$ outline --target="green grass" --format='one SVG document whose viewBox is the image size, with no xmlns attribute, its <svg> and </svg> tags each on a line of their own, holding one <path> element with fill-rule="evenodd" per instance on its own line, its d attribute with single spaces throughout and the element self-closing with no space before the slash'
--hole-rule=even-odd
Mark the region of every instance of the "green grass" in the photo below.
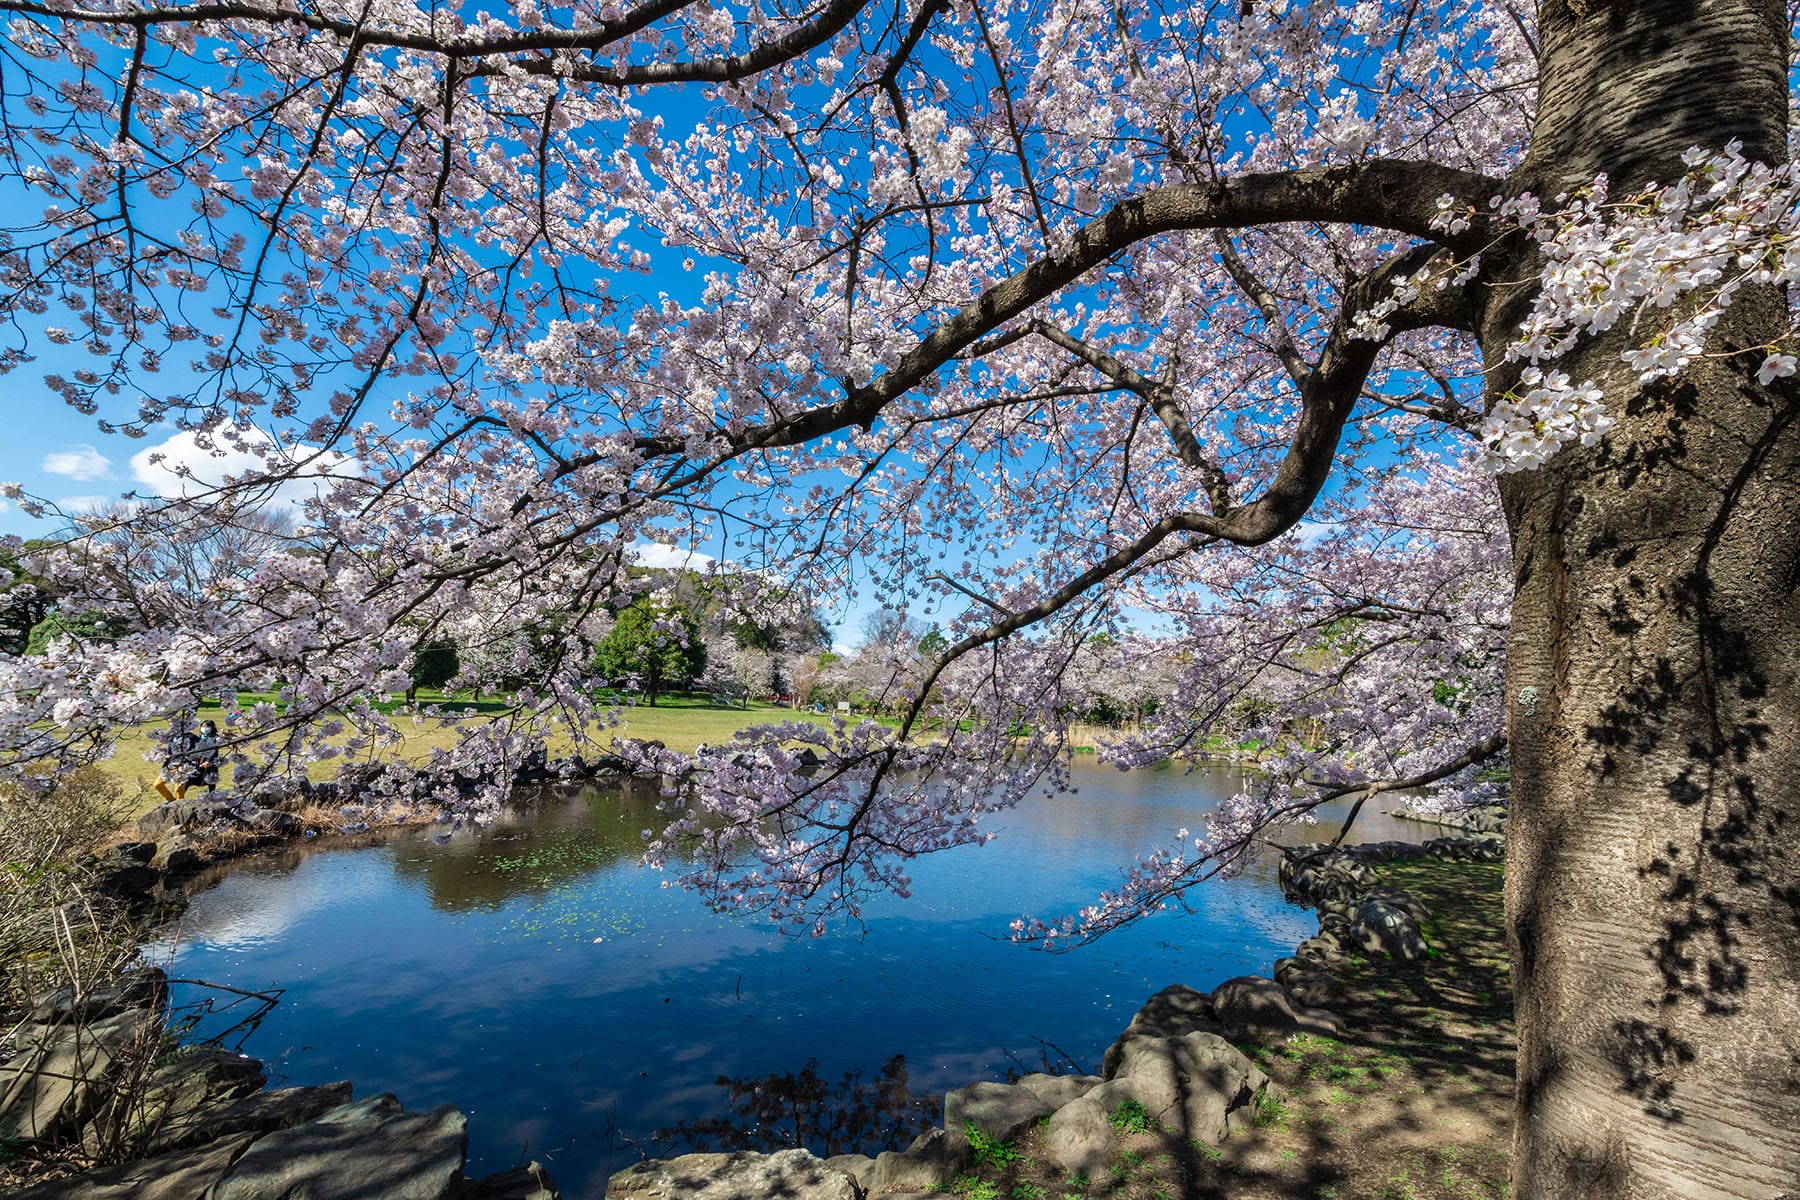
<svg viewBox="0 0 1800 1200">
<path fill-rule="evenodd" d="M 979 1178 L 973 1175 L 966 1175 L 957 1179 L 951 1188 L 952 1193 L 966 1200 L 1001 1200 L 1001 1193 L 997 1184 Z"/>
<path fill-rule="evenodd" d="M 1119 1104 L 1107 1118 L 1108 1122 L 1117 1133 L 1126 1136 L 1143 1134 L 1149 1132 L 1152 1126 L 1150 1116 L 1142 1103 L 1128 1098 Z"/>
<path fill-rule="evenodd" d="M 797 720 L 827 726 L 832 716 L 752 701 L 747 708 L 723 706 L 691 695 L 661 696 L 657 706 L 640 705 L 624 709 L 622 726 L 596 731 L 595 740 L 606 746 L 615 736 L 660 741 L 673 750 L 689 752 L 701 745 L 728 741 L 736 732 L 751 725 Z M 151 788 L 158 771 L 153 735 L 161 725 L 125 727 L 115 733 L 113 755 L 99 765 L 131 792 L 141 793 L 137 812 L 147 811 L 161 801 Z M 458 737 L 454 724 L 428 718 L 400 719 L 403 742 L 398 746 L 360 753 L 355 761 L 421 761 L 435 748 L 450 748 Z M 479 717 L 505 711 L 499 701 L 420 690 L 419 702 L 441 704 L 448 710 L 473 709 Z M 329 779 L 345 760 L 313 764 L 308 773 L 315 779 Z M 569 734 L 552 737 L 549 751 L 554 755 L 568 753 L 577 744 Z M 272 693 L 240 693 L 239 703 L 275 702 Z M 216 701 L 201 705 L 199 718 L 218 720 L 222 713 Z M 392 711 L 404 702 L 397 699 L 380 706 Z"/>
<path fill-rule="evenodd" d="M 1004 1170 L 1020 1157 L 1020 1152 L 1009 1142 L 996 1140 L 982 1131 L 971 1121 L 965 1121 L 965 1131 L 971 1150 L 978 1165 Z"/>
<path fill-rule="evenodd" d="M 1274 1128 L 1285 1124 L 1291 1115 L 1287 1105 L 1272 1094 L 1265 1093 L 1262 1099 L 1256 1106 L 1252 1124 L 1260 1128 Z"/>
</svg>

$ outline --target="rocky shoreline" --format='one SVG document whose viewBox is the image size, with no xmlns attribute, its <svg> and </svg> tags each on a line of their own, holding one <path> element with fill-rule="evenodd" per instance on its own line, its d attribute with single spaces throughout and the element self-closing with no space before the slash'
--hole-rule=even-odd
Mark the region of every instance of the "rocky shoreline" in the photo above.
<svg viewBox="0 0 1800 1200">
<path fill-rule="evenodd" d="M 1424 904 L 1407 892 L 1378 886 L 1372 864 L 1411 857 L 1493 862 L 1504 856 L 1503 810 L 1471 835 L 1347 846 L 1311 845 L 1284 848 L 1278 876 L 1288 899 L 1317 910 L 1320 931 L 1273 965 L 1273 978 L 1239 977 L 1204 993 L 1176 984 L 1152 996 L 1106 1053 L 1099 1076 L 1028 1075 L 1012 1083 L 981 1082 L 946 1094 L 944 1123 L 901 1150 L 821 1159 L 804 1149 L 685 1155 L 639 1163 L 612 1176 L 606 1195 L 654 1200 L 780 1197 L 784 1200 L 911 1200 L 945 1190 L 969 1169 L 979 1145 L 1006 1142 L 1042 1122 L 1046 1153 L 1072 1175 L 1096 1172 L 1115 1154 L 1120 1106 L 1138 1106 L 1150 1121 L 1179 1127 L 1214 1146 L 1280 1098 L 1270 1080 L 1238 1046 L 1277 1044 L 1298 1033 L 1335 1038 L 1342 1030 L 1329 1006 L 1344 990 L 1332 971 L 1351 952 L 1412 960 L 1427 953 Z M 465 1178 L 466 1117 L 452 1106 L 408 1114 L 391 1093 L 352 1102 L 349 1082 L 265 1092 L 262 1065 L 213 1046 L 188 1047 L 134 1076 L 130 1064 L 166 1034 L 167 983 L 153 970 L 141 972 L 114 995 L 43 999 L 10 1039 L 11 1058 L 0 1065 L 0 1137 L 21 1141 L 92 1141 L 102 1127 L 134 1123 L 147 1157 L 30 1187 L 16 1195 L 33 1200 L 250 1200 L 267 1195 L 413 1200 L 555 1200 L 558 1191 L 538 1163 L 476 1181 Z M 139 841 L 111 847 L 102 858 L 102 877 L 110 893 L 129 901 L 176 901 L 203 864 L 311 835 L 302 813 L 333 795 L 308 794 L 264 807 L 194 799 L 162 805 L 138 820 Z M 521 782 L 584 781 L 625 774 L 621 763 L 543 765 L 547 778 Z M 120 1113 L 121 1076 L 129 1076 L 132 1112 Z"/>
<path fill-rule="evenodd" d="M 558 1193 L 538 1163 L 478 1180 L 466 1179 L 466 1117 L 452 1105 L 410 1114 L 391 1093 L 353 1100 L 349 1081 L 268 1091 L 263 1064 L 215 1045 L 199 1044 L 160 1054 L 168 1033 L 167 980 L 158 968 L 134 971 L 116 987 L 76 999 L 65 992 L 43 997 L 9 1039 L 12 1055 L 0 1068 L 0 1138 L 12 1143 L 80 1144 L 92 1154 L 110 1146 L 135 1146 L 142 1155 L 130 1161 L 35 1184 L 13 1194 L 21 1200 L 263 1200 L 269 1197 L 362 1197 L 368 1200 L 557 1200 Z"/>
</svg>

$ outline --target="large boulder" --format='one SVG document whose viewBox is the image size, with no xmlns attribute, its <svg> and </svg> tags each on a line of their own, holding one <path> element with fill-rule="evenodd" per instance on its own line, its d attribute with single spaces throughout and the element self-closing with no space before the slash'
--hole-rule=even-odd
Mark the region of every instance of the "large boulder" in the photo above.
<svg viewBox="0 0 1800 1200">
<path fill-rule="evenodd" d="M 184 1046 L 148 1073 L 133 1081 L 133 1086 L 115 1092 L 100 1107 L 82 1133 L 84 1147 L 97 1154 L 108 1143 L 131 1145 L 149 1141 L 152 1135 L 168 1127 L 192 1127 L 202 1124 L 209 1107 L 257 1092 L 268 1079 L 260 1062 L 213 1045 Z"/>
<path fill-rule="evenodd" d="M 392 1094 L 382 1094 L 334 1109 L 310 1122 L 264 1135 L 241 1156 L 207 1194 L 207 1200 L 451 1200 L 462 1189 L 467 1118 L 450 1105 L 419 1114 L 406 1114 Z"/>
<path fill-rule="evenodd" d="M 1085 1075 L 1055 1075 L 1035 1073 L 1020 1078 L 1016 1084 L 1035 1093 L 1046 1102 L 1053 1111 L 1060 1108 L 1085 1094 L 1104 1081 L 1102 1077 Z"/>
<path fill-rule="evenodd" d="M 131 1009 L 90 1024 L 26 1025 L 12 1036 L 14 1056 L 0 1068 L 0 1140 L 61 1142 L 73 1139 L 111 1093 L 111 1082 L 125 1064 L 140 1054 L 147 1054 L 160 1029 L 157 1015 L 147 1010 Z"/>
<path fill-rule="evenodd" d="M 1278 880 L 1288 898 L 1307 904 L 1315 904 L 1321 900 L 1348 900 L 1376 884 L 1374 869 L 1357 854 L 1325 846 L 1308 845 L 1287 848 L 1278 867 Z"/>
<path fill-rule="evenodd" d="M 184 1108 L 166 1113 L 150 1142 L 152 1150 L 173 1149 L 243 1132 L 262 1134 L 303 1124 L 350 1102 L 353 1090 L 348 1080 L 330 1084 L 257 1092 L 226 1102 Z"/>
<path fill-rule="evenodd" d="M 1057 1106 L 1037 1090 L 1023 1086 L 989 1082 L 980 1082 L 945 1093 L 945 1128 L 954 1136 L 964 1136 L 965 1126 L 972 1126 L 991 1139 L 998 1141 L 1009 1141 L 1039 1118 L 1052 1112 Z"/>
<path fill-rule="evenodd" d="M 134 1009 L 158 1009 L 165 1003 L 167 996 L 167 977 L 160 968 L 147 967 L 126 973 L 113 984 L 80 992 L 68 987 L 51 990 L 36 997 L 26 1020 L 30 1024 L 49 1026 L 81 1021 L 94 1022 Z"/>
<path fill-rule="evenodd" d="M 868 1191 L 871 1196 L 890 1193 L 921 1192 L 945 1189 L 970 1166 L 973 1157 L 966 1139 L 951 1136 L 939 1128 L 923 1133 L 903 1152 L 887 1151 L 877 1156 Z"/>
<path fill-rule="evenodd" d="M 1090 1094 L 1057 1109 L 1050 1119 L 1043 1141 L 1045 1153 L 1065 1171 L 1097 1178 L 1113 1161 L 1117 1138 L 1105 1108 Z"/>
<path fill-rule="evenodd" d="M 1154 1125 L 1170 1130 L 1181 1139 L 1222 1140 L 1230 1130 L 1233 1113 L 1260 1104 L 1270 1084 L 1266 1076 L 1235 1047 L 1215 1033 L 1197 1031 L 1173 1038 L 1132 1040 L 1125 1045 L 1114 1078 L 1086 1094 L 1080 1103 L 1094 1102 L 1108 1115 L 1128 1100 L 1142 1105 Z"/>
<path fill-rule="evenodd" d="M 1418 959 L 1426 954 L 1426 944 L 1417 920 L 1406 908 L 1388 898 L 1370 897 L 1359 904 L 1348 930 L 1349 941 L 1368 954 L 1380 954 L 1407 961 Z"/>
<path fill-rule="evenodd" d="M 173 831 L 184 831 L 209 828 L 217 825 L 233 826 L 238 824 L 238 817 L 231 804 L 223 799 L 180 799 L 164 803 L 141 815 L 135 825 L 141 838 L 160 842 L 164 834 Z"/>
<path fill-rule="evenodd" d="M 1327 1006 L 1343 997 L 1345 989 L 1341 981 L 1313 960 L 1297 957 L 1288 957 L 1276 960 L 1273 971 L 1274 977 L 1296 1002 L 1309 1006 Z"/>
<path fill-rule="evenodd" d="M 1138 1011 L 1125 1031 L 1106 1051 L 1102 1065 L 1102 1079 L 1114 1078 L 1125 1045 L 1133 1040 L 1170 1038 L 1197 1031 L 1222 1033 L 1222 1026 L 1216 1021 L 1211 996 L 1177 983 L 1165 988 L 1151 997 Z"/>
<path fill-rule="evenodd" d="M 1340 1032 L 1339 1020 L 1327 1011 L 1296 1004 L 1283 987 L 1272 979 L 1247 976 L 1226 981 L 1215 988 L 1212 998 L 1215 1015 L 1231 1041 L 1269 1044 L 1282 1041 L 1298 1032 L 1335 1038 Z"/>
<path fill-rule="evenodd" d="M 832 1168 L 805 1149 L 793 1149 L 770 1154 L 747 1152 L 694 1154 L 636 1164 L 611 1176 L 605 1193 L 609 1198 L 634 1197 L 646 1200 L 828 1200 L 858 1200 L 858 1192 L 849 1174 Z"/>
<path fill-rule="evenodd" d="M 8 1200 L 199 1200 L 256 1139 L 254 1134 L 243 1133 L 204 1145 L 105 1168 L 33 1186 L 11 1195 Z"/>
<path fill-rule="evenodd" d="M 205 859 L 187 836 L 177 830 L 172 830 L 161 839 L 152 865 L 169 874 L 177 875 L 195 870 L 203 864 Z"/>
<path fill-rule="evenodd" d="M 1296 949 L 1294 957 L 1312 963 L 1315 967 L 1326 968 L 1341 962 L 1346 952 L 1345 940 L 1334 930 L 1322 929 L 1320 933 L 1302 942 Z"/>
</svg>

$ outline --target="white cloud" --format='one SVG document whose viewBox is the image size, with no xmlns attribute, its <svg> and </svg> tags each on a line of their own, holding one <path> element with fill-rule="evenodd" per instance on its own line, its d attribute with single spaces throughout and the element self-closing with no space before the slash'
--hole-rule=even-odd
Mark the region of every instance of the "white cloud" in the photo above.
<svg viewBox="0 0 1800 1200">
<path fill-rule="evenodd" d="M 79 513 L 96 511 L 112 503 L 115 498 L 102 495 L 75 495 L 60 498 L 56 502 L 57 507 L 64 513 Z"/>
<path fill-rule="evenodd" d="M 1293 528 L 1292 533 L 1299 538 L 1304 547 L 1311 549 L 1336 529 L 1335 522 L 1325 522 L 1301 520 Z"/>
<path fill-rule="evenodd" d="M 634 546 L 632 552 L 637 565 L 649 568 L 682 568 L 703 571 L 716 562 L 716 558 L 708 554 L 679 547 L 670 547 L 657 543 L 647 543 Z"/>
<path fill-rule="evenodd" d="M 62 476 L 79 481 L 91 481 L 106 478 L 110 473 L 111 461 L 91 445 L 82 444 L 47 454 L 42 463 L 42 470 L 47 473 Z"/>
<path fill-rule="evenodd" d="M 266 451 L 274 446 L 272 440 L 259 431 L 250 430 L 244 441 L 249 450 L 230 447 L 227 428 L 212 432 L 203 447 L 196 432 L 182 431 L 131 456 L 131 471 L 142 492 L 169 498 L 206 492 L 227 478 L 267 471 Z M 342 471 L 348 458 L 333 452 L 296 469 L 296 477 L 278 485 L 265 503 L 298 506 L 329 487 L 319 476 L 326 471 Z M 311 447 L 299 447 L 289 455 L 309 453 Z"/>
</svg>

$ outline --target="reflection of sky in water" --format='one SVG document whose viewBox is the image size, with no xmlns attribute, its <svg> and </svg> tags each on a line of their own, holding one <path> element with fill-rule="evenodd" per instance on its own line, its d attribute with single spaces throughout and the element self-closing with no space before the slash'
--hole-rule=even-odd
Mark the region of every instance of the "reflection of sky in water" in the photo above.
<svg viewBox="0 0 1800 1200">
<path fill-rule="evenodd" d="M 1225 773 L 1119 772 L 1078 767 L 1079 795 L 1034 800 L 997 821 L 997 841 L 916 860 L 914 899 L 885 898 L 868 906 L 865 930 L 837 929 L 821 939 L 785 940 L 754 921 L 708 914 L 695 898 L 634 867 L 647 800 L 605 797 L 555 804 L 484 834 L 437 846 L 424 839 L 308 854 L 290 868 L 243 868 L 194 900 L 178 931 L 178 972 L 238 987 L 286 989 L 281 1004 L 244 1046 L 289 1085 L 352 1078 L 361 1094 L 392 1090 L 413 1110 L 451 1102 L 471 1113 L 471 1171 L 503 1170 L 523 1153 L 548 1160 L 566 1195 L 599 1195 L 606 1172 L 634 1156 L 612 1157 L 602 1135 L 611 1119 L 628 1136 L 722 1110 L 717 1078 L 796 1070 L 815 1057 L 828 1078 L 904 1053 L 915 1090 L 942 1090 L 1067 1053 L 1090 1070 L 1145 997 L 1174 981 L 1205 989 L 1232 975 L 1262 972 L 1316 928 L 1307 914 L 1282 903 L 1268 868 L 1190 894 L 1194 915 L 1157 917 L 1069 954 L 1045 955 L 1004 940 L 1012 917 L 1069 912 L 1117 880 L 1118 866 L 1183 824 L 1199 829 L 1198 812 L 1236 785 Z M 1394 837 L 1391 829 L 1359 824 L 1358 838 Z"/>
</svg>

